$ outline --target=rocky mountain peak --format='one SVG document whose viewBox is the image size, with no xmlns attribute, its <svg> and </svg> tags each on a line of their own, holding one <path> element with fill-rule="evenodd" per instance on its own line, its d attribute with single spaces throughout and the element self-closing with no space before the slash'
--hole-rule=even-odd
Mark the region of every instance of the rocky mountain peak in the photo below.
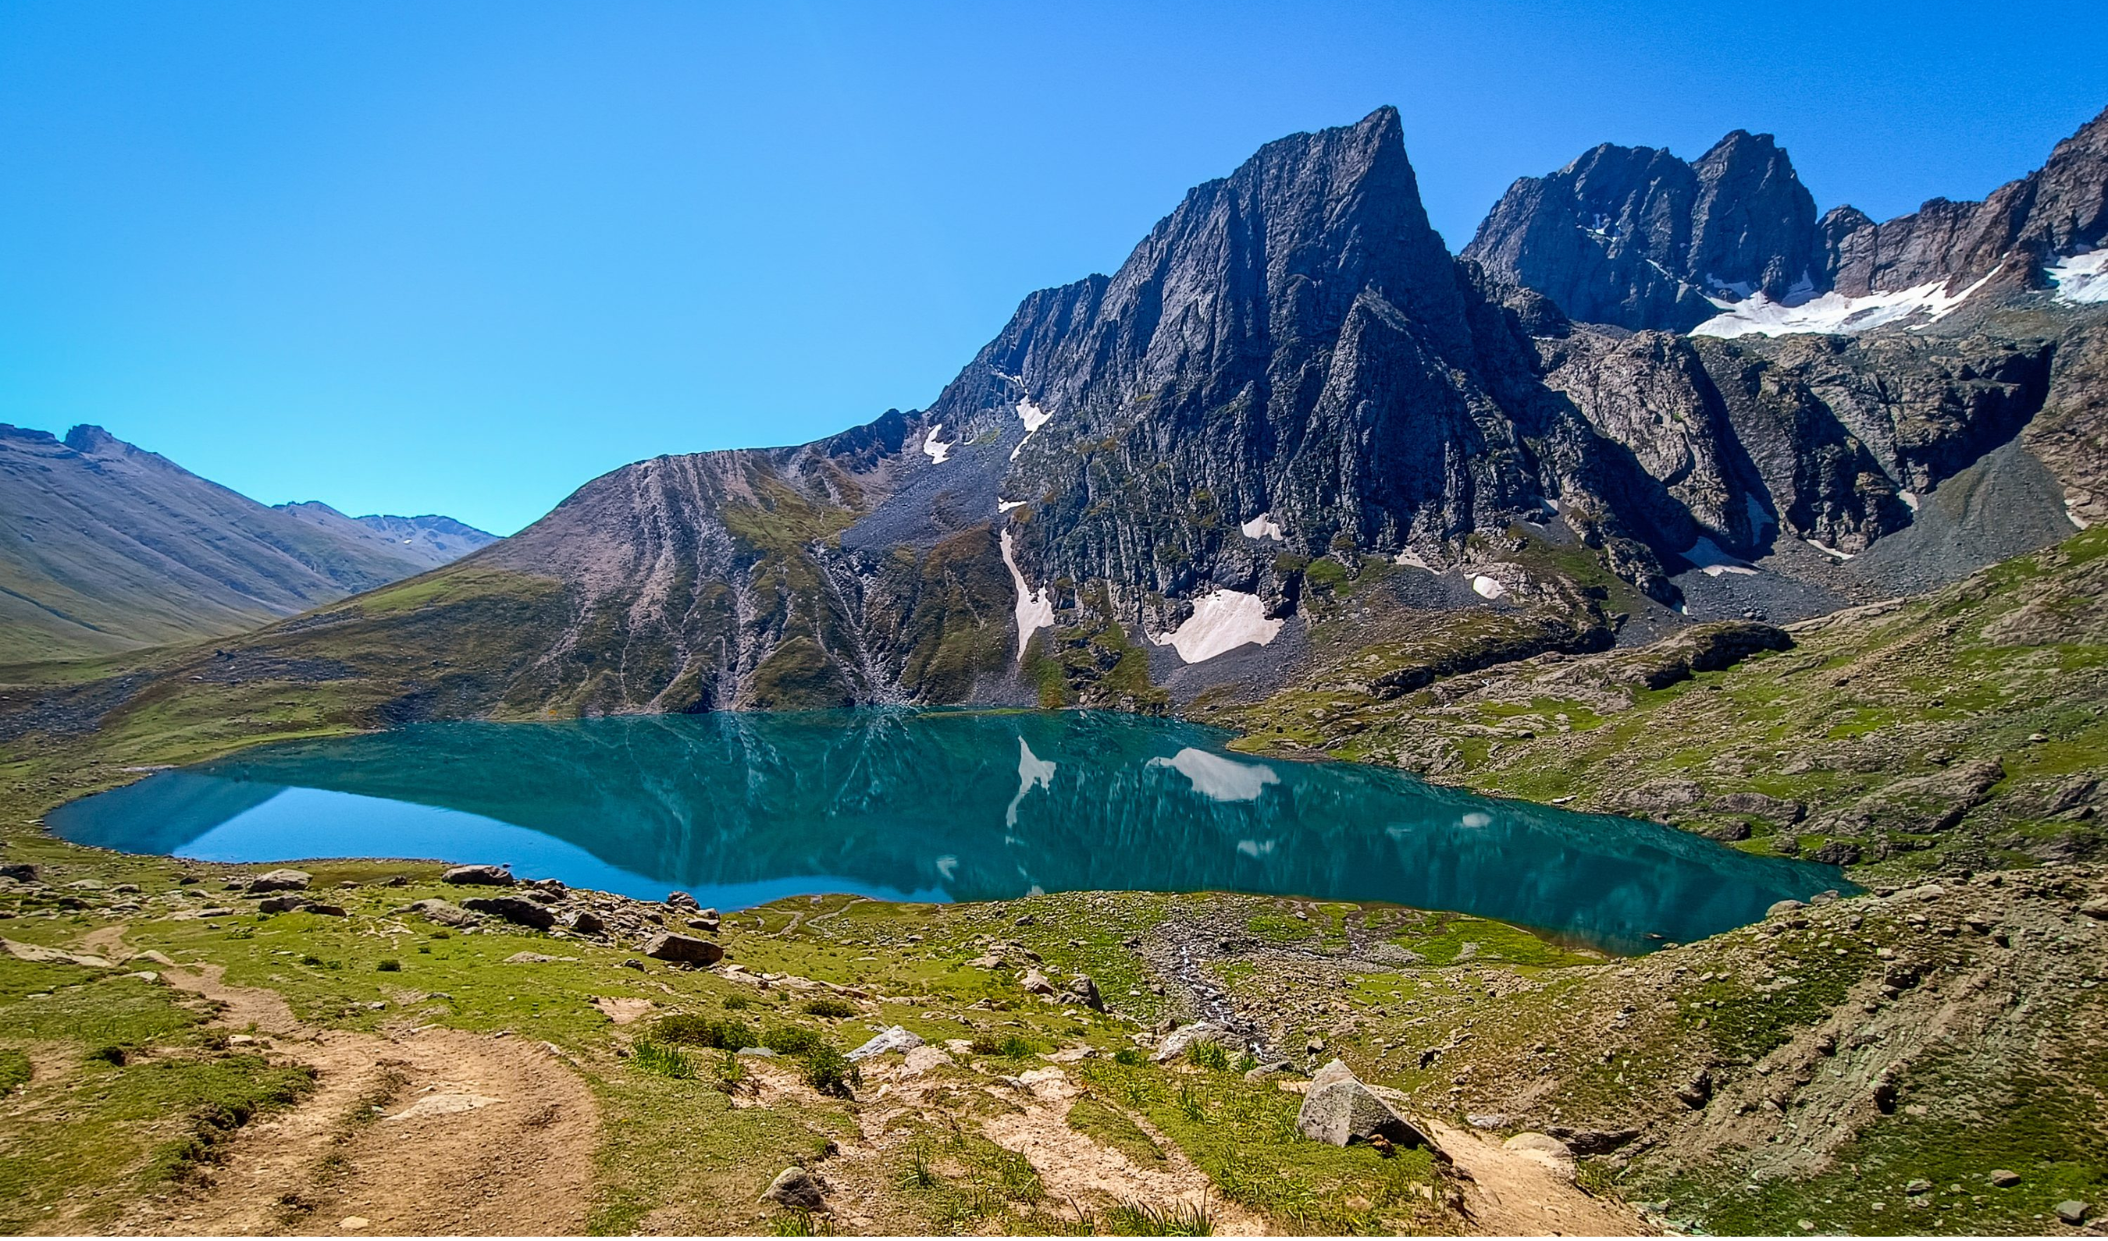
<svg viewBox="0 0 2108 1241">
<path fill-rule="evenodd" d="M 92 454 L 114 450 L 129 451 L 134 447 L 112 435 L 99 425 L 81 424 L 69 429 L 62 441 L 66 447 L 83 454 Z"/>
<path fill-rule="evenodd" d="M 1786 151 L 1770 136 L 1736 129 L 1694 161 L 1684 161 L 1664 149 L 1603 144 L 1549 176 L 1517 180 L 1482 224 L 1463 256 L 1478 261 L 1498 280 L 1524 285 L 1546 295 L 1572 318 L 1633 328 L 1694 326 L 1715 312 L 1708 295 L 1782 297 L 1820 268 L 1813 200 L 1797 177 Z"/>
</svg>

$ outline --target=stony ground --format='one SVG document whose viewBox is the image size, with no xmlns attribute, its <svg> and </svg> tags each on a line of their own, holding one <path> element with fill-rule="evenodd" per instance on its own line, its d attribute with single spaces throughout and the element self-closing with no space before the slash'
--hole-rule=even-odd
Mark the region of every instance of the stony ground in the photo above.
<svg viewBox="0 0 2108 1241">
<path fill-rule="evenodd" d="M 35 881 L 0 881 L 0 1071 L 9 1074 L 0 1156 L 0 1227 L 27 1232 L 1067 1232 L 1516 1232 L 1639 1231 L 2066 1232 L 2057 1204 L 2101 1198 L 2108 1106 L 2100 964 L 2108 947 L 2108 872 L 2077 864 L 1967 876 L 1779 911 L 1761 925 L 1629 961 L 1550 941 L 1504 924 L 1409 909 L 1238 896 L 1056 895 L 982 906 L 905 906 L 845 897 L 796 899 L 710 921 L 694 909 L 546 886 L 503 893 L 555 918 L 548 932 L 459 908 L 497 890 L 444 884 L 431 864 L 313 864 L 306 910 L 271 913 L 245 887 L 263 868 L 206 867 L 72 849 L 45 840 L 10 843 L 9 858 L 37 853 Z M 1305 1076 L 1335 1056 L 1400 1102 L 1445 1152 L 1324 1146 L 1295 1133 Z M 925 1045 L 865 1060 L 840 1087 L 814 1067 L 897 1024 Z M 724 961 L 686 968 L 642 955 L 650 937 L 669 929 L 722 945 Z M 1167 1032 L 1201 1018 L 1231 1030 L 1225 1052 L 1150 1059 Z M 763 1201 L 772 1179 L 797 1166 L 826 1187 L 817 1213 Z M 1518 1133 L 1551 1134 L 1573 1157 L 1548 1162 L 1503 1144 Z M 587 913 L 605 930 L 567 930 Z"/>
</svg>

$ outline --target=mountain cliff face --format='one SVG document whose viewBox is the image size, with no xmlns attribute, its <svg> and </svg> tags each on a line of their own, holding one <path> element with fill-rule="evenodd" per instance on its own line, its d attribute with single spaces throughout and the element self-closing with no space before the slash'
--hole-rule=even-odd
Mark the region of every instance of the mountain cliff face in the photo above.
<svg viewBox="0 0 2108 1241">
<path fill-rule="evenodd" d="M 453 557 L 407 546 L 322 506 L 266 507 L 92 426 L 74 427 L 62 441 L 42 431 L 0 426 L 0 658 L 25 660 L 68 657 L 233 633 L 423 571 Z M 492 537 L 462 525 L 456 540 L 490 542 Z"/>
<path fill-rule="evenodd" d="M 1481 225 L 1462 256 L 1549 297 L 1574 319 L 1633 328 L 1689 329 L 1716 313 L 1708 295 L 1748 296 L 1761 291 L 1776 301 L 1822 276 L 1815 204 L 1773 137 L 1737 130 L 1689 163 L 1661 149 L 1603 144 L 1548 177 L 1518 179 Z"/>
<path fill-rule="evenodd" d="M 2044 264 L 2100 247 L 2108 231 L 2108 110 L 2057 145 L 2044 167 L 1976 202 L 1930 201 L 1915 212 L 1879 224 L 1847 204 L 1816 218 L 1812 200 L 1771 138 L 1736 131 L 1693 164 L 1652 148 L 1598 147 L 1557 173 L 1518 180 L 1488 215 L 1464 255 L 1482 263 L 1496 279 L 1537 289 L 1577 320 L 1626 328 L 1689 331 L 1733 306 L 1759 298 L 1774 305 L 1797 305 L 1834 292 L 1838 303 L 1830 322 L 1809 321 L 1801 330 L 1846 330 L 1889 320 L 1886 316 L 1853 322 L 1848 301 L 1935 287 L 1951 297 L 1995 273 L 2008 289 L 2042 288 Z M 1927 314 L 1945 313 L 1945 303 L 1921 296 Z"/>
<path fill-rule="evenodd" d="M 1428 224 L 1394 110 L 1381 109 L 1355 125 L 1271 142 L 1229 176 L 1194 188 L 1113 273 L 1034 293 L 934 402 L 804 446 L 653 458 L 594 479 L 537 524 L 408 585 L 331 607 L 257 636 L 258 670 L 322 657 L 394 692 L 377 718 L 808 707 L 911 702 L 1077 703 L 1147 710 L 1271 694 L 1322 665 L 1403 687 L 1420 675 L 1659 637 L 1697 620 L 1789 619 L 1935 586 L 2070 533 L 2100 507 L 2105 309 L 2015 289 L 1927 330 L 1726 339 L 1593 325 L 1568 318 L 1553 295 L 1446 252 Z M 1511 193 L 1520 235 L 1547 235 L 1575 202 L 1610 221 L 1562 252 L 1623 271 L 1671 272 L 1618 305 L 1696 308 L 1679 289 L 1706 281 L 1788 296 L 1819 257 L 1812 203 L 1771 140 L 1737 133 L 1693 166 L 1659 153 L 1600 148 L 1556 185 Z M 1562 251 L 1508 247 L 1490 226 L 1473 245 L 1486 258 Z"/>
</svg>

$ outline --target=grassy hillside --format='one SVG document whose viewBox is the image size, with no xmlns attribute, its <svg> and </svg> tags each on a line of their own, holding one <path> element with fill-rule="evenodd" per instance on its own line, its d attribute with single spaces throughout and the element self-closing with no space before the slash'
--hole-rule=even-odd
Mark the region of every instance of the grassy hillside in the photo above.
<svg viewBox="0 0 2108 1241">
<path fill-rule="evenodd" d="M 1446 783 L 1580 808 L 1650 816 L 1755 850 L 1833 860 L 1877 875 L 2099 855 L 2098 782 L 2108 770 L 2108 529 L 2093 529 L 2045 551 L 2007 561 L 1926 598 L 1867 606 L 1785 628 L 1790 650 L 1763 625 L 1706 625 L 1649 647 L 1575 656 L 1553 653 L 1477 668 L 1469 654 L 1490 638 L 1449 628 L 1352 651 L 1257 704 L 1196 704 L 1200 717 L 1246 733 L 1239 746 L 1284 753 L 1313 752 L 1402 766 Z"/>
</svg>

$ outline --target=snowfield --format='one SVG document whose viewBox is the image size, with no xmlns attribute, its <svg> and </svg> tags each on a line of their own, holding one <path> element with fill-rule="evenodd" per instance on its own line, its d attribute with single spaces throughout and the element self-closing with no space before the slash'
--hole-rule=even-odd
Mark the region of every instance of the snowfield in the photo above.
<svg viewBox="0 0 2108 1241">
<path fill-rule="evenodd" d="M 1709 538 L 1701 535 L 1691 547 L 1680 554 L 1708 576 L 1718 577 L 1724 574 L 1755 575 L 1759 571 L 1752 566 L 1726 553 Z"/>
<path fill-rule="evenodd" d="M 946 460 L 949 452 L 956 445 L 956 441 L 949 443 L 940 442 L 939 437 L 942 427 L 942 423 L 932 426 L 922 446 L 922 450 L 934 464 L 941 464 Z"/>
<path fill-rule="evenodd" d="M 1955 310 L 1996 273 L 1996 269 L 1954 295 L 1946 294 L 1947 280 L 1936 280 L 1904 290 L 1874 293 L 1863 297 L 1848 297 L 1833 291 L 1805 301 L 1774 302 L 1761 293 L 1739 303 L 1715 302 L 1724 312 L 1692 328 L 1690 334 L 1726 338 L 1757 334 L 1772 336 L 1800 333 L 1858 333 L 1921 315 L 1934 322 Z"/>
<path fill-rule="evenodd" d="M 2056 300 L 2084 304 L 2108 301 L 2108 249 L 2100 249 L 2089 253 L 2065 257 L 2045 266 L 2045 273 L 2055 286 Z"/>
<path fill-rule="evenodd" d="M 1264 602 L 1256 594 L 1219 589 L 1197 600 L 1193 615 L 1171 633 L 1155 640 L 1158 645 L 1171 645 L 1184 663 L 1191 664 L 1204 661 L 1248 643 L 1267 645 L 1277 636 L 1284 621 L 1266 618 Z"/>
</svg>

